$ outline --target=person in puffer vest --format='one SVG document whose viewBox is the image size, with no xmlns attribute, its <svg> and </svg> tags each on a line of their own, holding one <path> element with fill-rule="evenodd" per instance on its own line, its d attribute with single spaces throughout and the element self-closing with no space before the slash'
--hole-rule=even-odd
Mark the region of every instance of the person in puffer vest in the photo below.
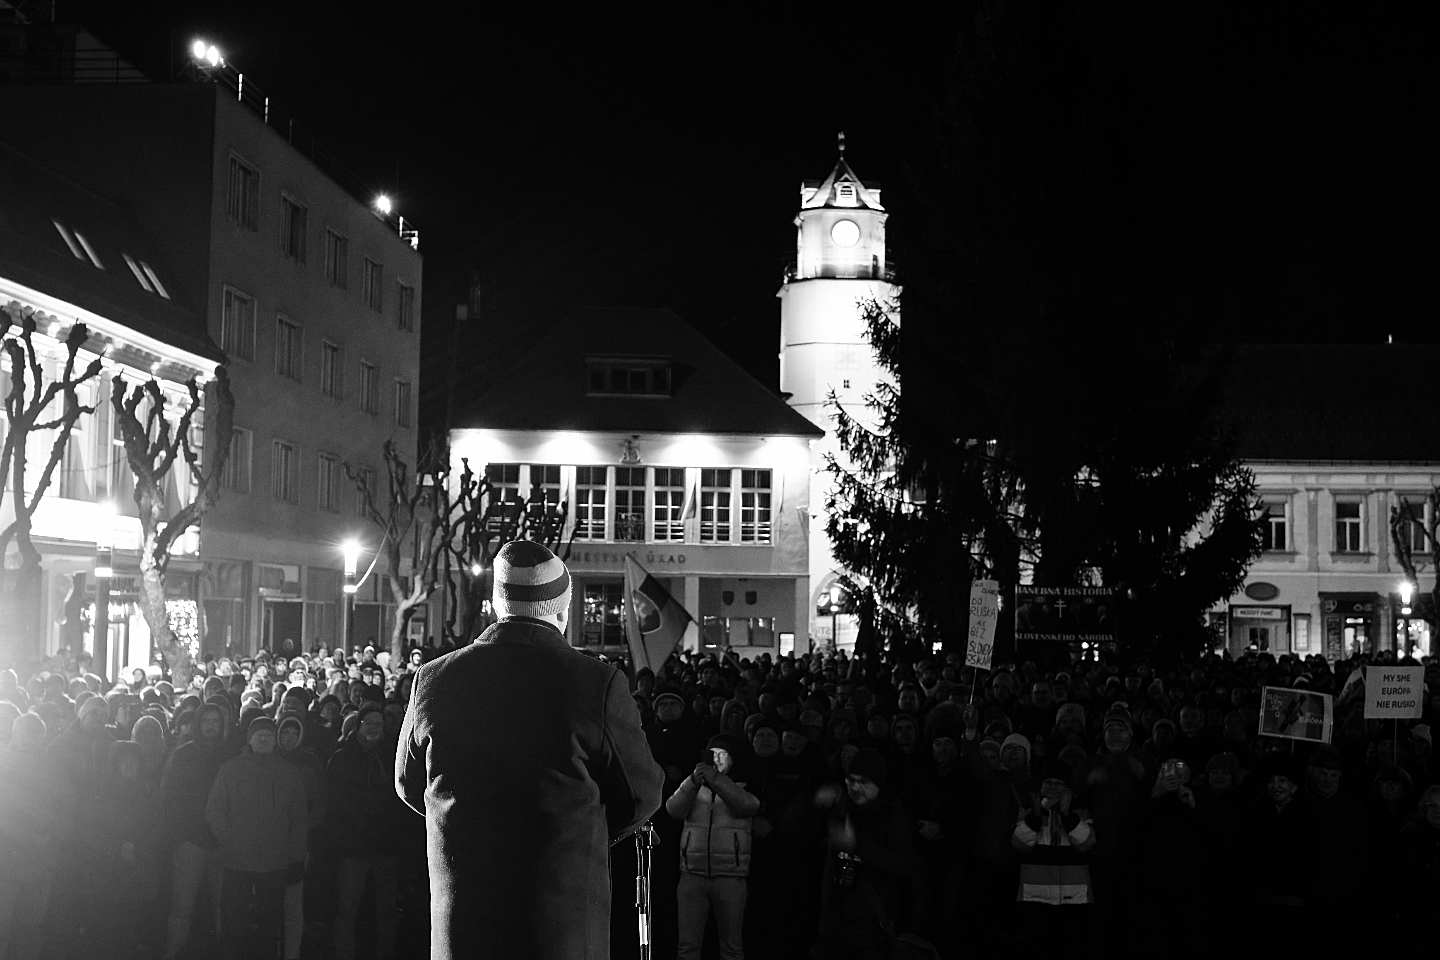
<svg viewBox="0 0 1440 960">
<path fill-rule="evenodd" d="M 723 733 L 710 739 L 705 757 L 665 803 L 669 816 L 685 820 L 681 836 L 680 877 L 677 892 L 679 934 L 677 960 L 699 958 L 708 915 L 714 912 L 722 960 L 743 960 L 742 934 L 750 859 L 752 818 L 760 811 L 760 799 L 745 789 L 745 782 L 733 779 L 735 758 L 743 747 Z"/>
</svg>

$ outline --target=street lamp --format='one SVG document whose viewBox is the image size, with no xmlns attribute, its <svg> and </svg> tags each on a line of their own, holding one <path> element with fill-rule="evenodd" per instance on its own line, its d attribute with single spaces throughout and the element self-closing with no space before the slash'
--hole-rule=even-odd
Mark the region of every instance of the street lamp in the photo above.
<svg viewBox="0 0 1440 960">
<path fill-rule="evenodd" d="M 93 625 L 92 660 L 107 681 L 118 672 L 110 668 L 108 646 L 110 587 L 113 574 L 113 536 L 116 510 L 111 501 L 102 501 L 97 505 L 96 550 L 94 573 L 97 584 L 96 608 Z"/>
<path fill-rule="evenodd" d="M 356 578 L 360 549 L 358 540 L 350 539 L 341 544 L 344 563 L 344 605 L 342 609 L 343 622 L 341 632 L 347 655 L 353 647 L 354 602 L 357 589 Z"/>
<path fill-rule="evenodd" d="M 841 608 L 840 602 L 842 595 L 842 589 L 837 583 L 829 587 L 829 610 L 832 620 L 832 637 L 831 642 L 833 647 L 838 649 L 838 614 Z"/>
</svg>

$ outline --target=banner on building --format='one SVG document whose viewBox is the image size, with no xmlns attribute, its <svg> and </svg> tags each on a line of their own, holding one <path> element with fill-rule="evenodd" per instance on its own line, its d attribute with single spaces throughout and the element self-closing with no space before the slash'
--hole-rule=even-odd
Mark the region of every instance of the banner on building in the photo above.
<svg viewBox="0 0 1440 960">
<path fill-rule="evenodd" d="M 1018 641 L 1034 640 L 1071 643 L 1109 644 L 1114 642 L 1114 597 L 1109 587 L 1075 587 L 1022 585 L 1016 588 L 1015 636 Z"/>
<path fill-rule="evenodd" d="M 1259 734 L 1264 735 L 1299 740 L 1330 743 L 1333 724 L 1333 699 L 1330 695 L 1303 689 L 1271 687 L 1263 687 L 1259 727 Z"/>
<path fill-rule="evenodd" d="M 1365 695 L 1364 718 L 1369 719 L 1417 719 L 1421 717 L 1424 703 L 1424 668 L 1420 666 L 1390 666 L 1371 664 L 1365 672 Z"/>
<path fill-rule="evenodd" d="M 975 668 L 990 670 L 993 656 L 993 648 L 999 614 L 999 586 L 996 580 L 976 580 L 971 584 L 965 666 Z"/>
<path fill-rule="evenodd" d="M 659 668 L 679 642 L 693 619 L 679 602 L 630 556 L 625 557 L 625 624 L 627 643 L 630 651 L 632 670 L 636 671 L 647 667 L 653 671 Z"/>
</svg>

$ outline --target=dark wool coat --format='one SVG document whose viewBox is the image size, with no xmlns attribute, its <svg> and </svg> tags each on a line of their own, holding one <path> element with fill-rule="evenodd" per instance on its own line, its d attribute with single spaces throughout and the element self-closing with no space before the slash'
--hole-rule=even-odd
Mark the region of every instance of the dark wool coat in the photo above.
<svg viewBox="0 0 1440 960">
<path fill-rule="evenodd" d="M 509 617 L 486 630 L 476 642 L 419 668 L 394 763 L 396 791 L 412 809 L 426 816 L 432 903 L 432 958 L 524 957 L 528 960 L 602 960 L 608 956 L 611 900 L 608 843 L 629 833 L 660 807 L 663 773 L 652 757 L 624 673 L 574 651 L 558 631 L 539 621 Z"/>
</svg>

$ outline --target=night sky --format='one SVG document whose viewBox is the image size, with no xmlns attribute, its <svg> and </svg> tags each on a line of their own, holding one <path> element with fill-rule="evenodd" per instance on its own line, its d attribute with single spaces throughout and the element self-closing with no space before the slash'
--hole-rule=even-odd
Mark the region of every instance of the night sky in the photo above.
<svg viewBox="0 0 1440 960">
<path fill-rule="evenodd" d="M 845 130 L 855 171 L 885 187 L 894 257 L 904 269 L 905 211 L 931 148 L 931 121 L 967 6 L 871 5 L 863 17 L 829 4 L 670 9 L 513 5 L 389 5 L 381 19 L 352 5 L 319 2 L 60 2 L 60 18 L 81 22 L 143 67 L 164 77 L 195 35 L 206 37 L 279 104 L 302 119 L 366 182 L 395 193 L 401 211 L 422 233 L 427 331 L 439 337 L 477 269 L 492 319 L 510 323 L 583 305 L 671 306 L 764 380 L 777 380 L 779 276 L 792 256 L 798 181 L 825 176 L 835 159 L 835 131 Z M 1437 340 L 1433 264 L 1434 179 L 1429 166 L 1437 84 L 1427 23 L 1383 20 L 1360 10 L 1341 22 L 1324 6 L 1277 12 L 1195 5 L 1156 36 L 1191 80 L 1176 89 L 1169 126 L 1182 138 L 1207 209 L 1227 315 L 1215 319 L 1215 339 Z"/>
</svg>

